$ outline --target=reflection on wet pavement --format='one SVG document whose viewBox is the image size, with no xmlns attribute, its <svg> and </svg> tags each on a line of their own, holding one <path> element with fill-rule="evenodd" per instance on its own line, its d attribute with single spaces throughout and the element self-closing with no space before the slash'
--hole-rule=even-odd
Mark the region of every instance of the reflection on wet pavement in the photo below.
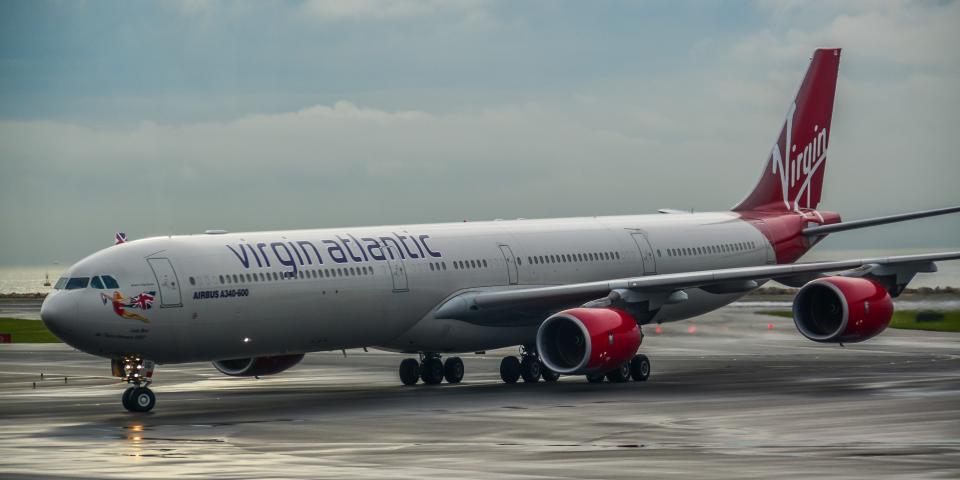
<svg viewBox="0 0 960 480">
<path fill-rule="evenodd" d="M 303 364 L 283 374 L 258 380 L 224 377 L 207 364 L 159 366 L 157 376 L 158 407 L 150 414 L 128 414 L 119 406 L 122 387 L 110 378 L 106 361 L 59 346 L 4 345 L 0 355 L 0 477 L 203 477 L 516 478 L 755 477 L 960 476 L 960 335 L 893 331 L 870 343 L 841 347 L 815 344 L 800 338 L 787 319 L 754 315 L 734 307 L 688 323 L 664 325 L 658 335 L 650 331 L 643 348 L 653 361 L 651 382 L 592 385 L 577 377 L 550 384 L 501 385 L 498 376 L 499 357 L 512 351 L 463 356 L 468 370 L 463 385 L 401 387 L 395 374 L 400 355 L 363 351 L 308 355 Z"/>
</svg>

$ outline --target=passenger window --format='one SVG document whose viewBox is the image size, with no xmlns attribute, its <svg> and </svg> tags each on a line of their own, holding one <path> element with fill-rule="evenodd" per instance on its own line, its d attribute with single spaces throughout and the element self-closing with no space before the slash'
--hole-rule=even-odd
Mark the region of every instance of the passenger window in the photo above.
<svg viewBox="0 0 960 480">
<path fill-rule="evenodd" d="M 441 266 L 443 270 L 444 270 L 448 269 L 446 267 L 445 261 L 443 262 L 441 262 Z"/>
<path fill-rule="evenodd" d="M 429 265 L 430 271 L 435 271 L 435 268 L 433 263 L 430 263 Z"/>
<path fill-rule="evenodd" d="M 105 288 L 104 287 L 100 277 L 96 276 L 94 277 L 93 277 L 90 284 L 92 288 L 101 289 Z"/>
<path fill-rule="evenodd" d="M 219 275 L 219 279 L 221 284 L 225 283 L 224 277 L 223 275 Z"/>
<path fill-rule="evenodd" d="M 189 282 L 191 286 L 194 286 L 196 283 L 195 278 L 191 276 L 190 278 L 189 276 Z M 99 282 L 99 279 L 98 280 Z"/>
<path fill-rule="evenodd" d="M 486 268 L 488 265 L 486 260 L 484 259 L 482 262 L 483 267 Z M 521 262 L 522 259 L 518 257 L 517 260 L 518 265 L 522 263 Z"/>
</svg>

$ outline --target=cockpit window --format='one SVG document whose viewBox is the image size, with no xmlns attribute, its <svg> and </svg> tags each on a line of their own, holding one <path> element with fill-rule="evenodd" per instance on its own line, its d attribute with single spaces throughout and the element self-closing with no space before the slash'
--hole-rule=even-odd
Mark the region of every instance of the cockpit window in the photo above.
<svg viewBox="0 0 960 480">
<path fill-rule="evenodd" d="M 68 280 L 66 277 L 60 277 L 54 286 L 54 290 L 59 290 L 64 289 L 65 286 Z"/>
<path fill-rule="evenodd" d="M 119 287 L 118 282 L 112 276 L 106 275 L 102 275 L 101 277 L 106 288 L 111 289 L 118 289 Z"/>
<path fill-rule="evenodd" d="M 68 280 L 65 289 L 69 290 L 86 288 L 89 282 L 89 277 L 75 277 Z"/>
<path fill-rule="evenodd" d="M 104 287 L 103 282 L 102 282 L 100 277 L 93 277 L 90 284 L 93 288 L 99 289 L 103 289 Z"/>
</svg>

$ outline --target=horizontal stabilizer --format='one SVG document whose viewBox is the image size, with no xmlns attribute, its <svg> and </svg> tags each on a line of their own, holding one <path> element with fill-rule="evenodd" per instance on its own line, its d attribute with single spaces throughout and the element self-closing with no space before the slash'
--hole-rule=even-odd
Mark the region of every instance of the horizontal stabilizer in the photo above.
<svg viewBox="0 0 960 480">
<path fill-rule="evenodd" d="M 879 217 L 820 226 L 810 227 L 803 230 L 802 234 L 808 236 L 813 236 L 880 225 L 946 214 L 960 212 L 960 206 L 953 206 L 944 208 Z"/>
</svg>

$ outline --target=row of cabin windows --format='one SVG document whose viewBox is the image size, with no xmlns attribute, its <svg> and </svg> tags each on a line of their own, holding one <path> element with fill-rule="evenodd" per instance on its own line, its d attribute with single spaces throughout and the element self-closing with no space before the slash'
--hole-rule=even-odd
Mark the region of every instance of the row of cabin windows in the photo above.
<svg viewBox="0 0 960 480">
<path fill-rule="evenodd" d="M 296 273 L 292 272 L 267 272 L 232 274 L 223 274 L 219 275 L 219 280 L 220 284 L 231 284 L 276 281 L 294 279 L 313 279 L 345 277 L 367 275 L 372 275 L 375 270 L 371 267 L 363 266 L 361 267 L 350 267 L 304 270 L 300 270 Z M 196 285 L 197 281 L 196 277 L 189 277 L 190 285 Z"/>
<path fill-rule="evenodd" d="M 561 254 L 550 255 L 528 256 L 528 263 L 533 264 L 548 264 L 563 263 L 603 261 L 620 260 L 619 252 L 595 252 L 593 253 Z"/>
<path fill-rule="evenodd" d="M 455 270 L 460 270 L 482 268 L 487 268 L 488 264 L 486 260 L 482 259 L 483 260 L 463 260 L 453 261 L 453 266 Z"/>
<path fill-rule="evenodd" d="M 748 241 L 696 247 L 671 248 L 666 249 L 668 256 L 686 256 L 731 253 L 745 251 L 757 248 L 755 241 Z M 662 256 L 661 250 L 658 248 L 658 255 Z"/>
</svg>

